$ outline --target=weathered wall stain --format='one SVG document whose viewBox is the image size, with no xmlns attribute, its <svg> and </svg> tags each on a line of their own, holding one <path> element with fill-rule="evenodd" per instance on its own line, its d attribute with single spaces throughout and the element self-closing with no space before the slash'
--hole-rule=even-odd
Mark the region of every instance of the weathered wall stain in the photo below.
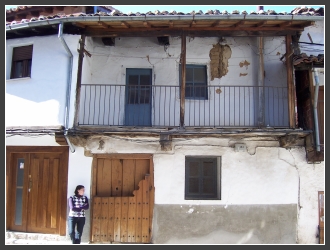
<svg viewBox="0 0 330 250">
<path fill-rule="evenodd" d="M 209 55 L 210 59 L 211 73 L 211 80 L 214 80 L 214 78 L 220 78 L 228 73 L 228 61 L 231 56 L 232 52 L 230 47 L 228 45 L 224 45 L 216 44 L 217 45 L 213 45 L 213 47 L 210 51 Z"/>
<path fill-rule="evenodd" d="M 245 60 L 239 63 L 240 68 L 241 67 L 246 66 L 246 69 L 249 67 L 247 66 L 251 64 L 247 61 Z"/>
<path fill-rule="evenodd" d="M 216 93 L 219 94 L 223 91 L 219 88 L 217 90 L 216 88 Z"/>
<path fill-rule="evenodd" d="M 241 74 L 238 76 L 242 77 L 240 76 L 245 76 L 249 73 L 239 73 Z"/>
</svg>

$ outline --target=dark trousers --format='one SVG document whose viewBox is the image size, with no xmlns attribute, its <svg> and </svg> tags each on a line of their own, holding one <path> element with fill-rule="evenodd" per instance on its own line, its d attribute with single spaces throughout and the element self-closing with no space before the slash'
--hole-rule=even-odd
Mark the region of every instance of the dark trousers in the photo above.
<svg viewBox="0 0 330 250">
<path fill-rule="evenodd" d="M 68 229 L 70 237 L 72 241 L 72 244 L 80 244 L 84 226 L 85 224 L 85 217 L 68 217 Z"/>
</svg>

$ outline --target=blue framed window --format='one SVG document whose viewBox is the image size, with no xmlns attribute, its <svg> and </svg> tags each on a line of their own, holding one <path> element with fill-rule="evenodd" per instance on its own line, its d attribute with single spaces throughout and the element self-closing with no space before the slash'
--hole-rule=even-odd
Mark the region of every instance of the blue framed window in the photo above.
<svg viewBox="0 0 330 250">
<path fill-rule="evenodd" d="M 207 82 L 207 69 L 206 65 L 199 65 L 187 64 L 186 67 L 186 81 L 185 98 L 188 99 L 206 100 L 208 99 Z M 181 86 L 182 68 L 180 64 L 180 66 L 180 70 L 179 74 L 180 80 L 180 84 Z"/>
</svg>

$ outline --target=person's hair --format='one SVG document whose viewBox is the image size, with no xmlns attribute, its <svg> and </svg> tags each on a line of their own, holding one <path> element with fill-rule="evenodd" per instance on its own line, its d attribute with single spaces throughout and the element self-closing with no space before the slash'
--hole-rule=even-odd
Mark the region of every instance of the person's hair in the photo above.
<svg viewBox="0 0 330 250">
<path fill-rule="evenodd" d="M 82 185 L 77 185 L 74 192 L 76 196 L 77 194 L 78 196 L 78 190 L 82 189 L 83 188 L 85 187 Z"/>
</svg>

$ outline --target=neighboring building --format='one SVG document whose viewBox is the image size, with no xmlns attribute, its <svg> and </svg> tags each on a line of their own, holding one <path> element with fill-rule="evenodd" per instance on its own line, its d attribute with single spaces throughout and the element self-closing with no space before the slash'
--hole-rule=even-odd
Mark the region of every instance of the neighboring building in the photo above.
<svg viewBox="0 0 330 250">
<path fill-rule="evenodd" d="M 76 185 L 84 184 L 91 204 L 82 241 L 96 243 L 214 244 L 317 244 L 320 224 L 318 198 L 324 193 L 324 142 L 322 129 L 314 130 L 314 114 L 304 109 L 307 104 L 313 103 L 313 94 L 301 101 L 299 85 L 307 85 L 310 91 L 314 90 L 311 77 L 306 82 L 298 71 L 299 39 L 316 30 L 317 35 L 324 36 L 324 9 L 308 9 L 305 13 L 290 14 L 271 11 L 222 13 L 218 11 L 186 13 L 166 12 L 124 14 L 118 11 L 83 14 L 81 9 L 71 13 L 56 14 L 57 6 L 51 6 L 53 14 L 36 19 L 26 6 L 21 8 L 28 19 L 19 21 L 19 12 L 6 25 L 6 225 L 7 231 L 42 233 L 67 236 L 67 199 L 73 192 Z M 319 107 L 318 120 L 325 111 Z"/>
</svg>

